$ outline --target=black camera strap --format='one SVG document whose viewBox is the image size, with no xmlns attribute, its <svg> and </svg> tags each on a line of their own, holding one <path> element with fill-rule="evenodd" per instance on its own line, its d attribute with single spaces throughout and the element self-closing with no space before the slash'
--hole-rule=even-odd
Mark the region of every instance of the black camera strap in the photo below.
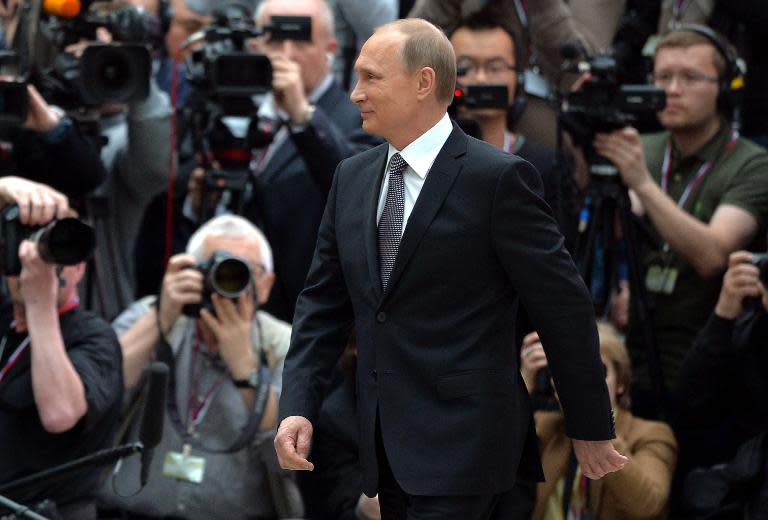
<svg viewBox="0 0 768 520">
<path fill-rule="evenodd" d="M 156 350 L 158 360 L 166 363 L 169 367 L 169 371 L 167 408 L 172 423 L 183 442 L 205 453 L 218 454 L 230 454 L 238 452 L 249 445 L 258 431 L 269 394 L 270 383 L 266 378 L 262 378 L 262 382 L 256 390 L 256 396 L 254 408 L 240 434 L 228 448 L 213 448 L 205 445 L 185 427 L 180 415 L 177 400 L 175 362 L 175 357 L 170 345 L 165 339 L 161 338 Z M 257 317 L 256 325 L 259 331 L 261 366 L 262 368 L 267 366 L 263 348 L 263 335 L 260 323 Z"/>
</svg>

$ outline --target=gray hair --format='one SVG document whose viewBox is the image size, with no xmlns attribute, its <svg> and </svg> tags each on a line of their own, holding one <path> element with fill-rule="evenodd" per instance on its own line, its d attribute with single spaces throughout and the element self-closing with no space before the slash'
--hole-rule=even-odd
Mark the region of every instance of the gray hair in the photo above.
<svg viewBox="0 0 768 520">
<path fill-rule="evenodd" d="M 319 16 L 327 29 L 329 37 L 335 37 L 335 24 L 333 12 L 331 8 L 326 0 L 314 0 L 319 8 Z M 281 1 L 291 1 L 289 0 L 264 0 L 257 6 L 254 17 L 256 24 L 259 25 L 259 20 L 261 19 L 268 4 L 277 3 Z"/>
<path fill-rule="evenodd" d="M 188 241 L 186 252 L 200 261 L 204 260 L 203 253 L 203 245 L 205 238 L 212 236 L 217 237 L 225 237 L 235 239 L 248 239 L 255 240 L 259 245 L 263 266 L 266 272 L 273 272 L 273 260 L 271 247 L 262 231 L 245 218 L 234 215 L 220 215 L 208 221 L 197 230 Z"/>
</svg>

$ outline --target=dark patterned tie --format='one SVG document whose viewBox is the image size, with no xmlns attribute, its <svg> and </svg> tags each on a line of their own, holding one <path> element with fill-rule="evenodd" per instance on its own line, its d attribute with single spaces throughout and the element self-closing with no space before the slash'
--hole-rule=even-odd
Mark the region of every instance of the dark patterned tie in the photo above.
<svg viewBox="0 0 768 520">
<path fill-rule="evenodd" d="M 389 182 L 383 212 L 379 222 L 378 231 L 378 243 L 382 288 L 386 291 L 388 281 L 397 256 L 402 230 L 404 214 L 404 183 L 403 174 L 408 165 L 402 158 L 399 153 L 395 153 L 390 160 L 389 171 Z"/>
</svg>

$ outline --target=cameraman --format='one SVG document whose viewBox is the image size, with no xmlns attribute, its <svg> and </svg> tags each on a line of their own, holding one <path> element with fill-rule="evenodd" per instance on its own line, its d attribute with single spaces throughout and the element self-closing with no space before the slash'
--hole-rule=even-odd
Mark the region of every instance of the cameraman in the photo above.
<svg viewBox="0 0 768 520">
<path fill-rule="evenodd" d="M 98 154 L 95 144 L 84 137 L 76 123 L 57 108 L 49 106 L 34 86 L 27 85 L 28 106 L 26 119 L 21 128 L 12 129 L 0 139 L 7 138 L 12 145 L 12 153 L 8 162 L 4 162 L 0 168 L 0 175 L 18 171 L 23 176 L 32 180 L 43 183 L 63 192 L 75 201 L 82 201 L 83 197 L 101 184 L 106 174 Z"/>
<path fill-rule="evenodd" d="M 266 432 L 274 428 L 277 415 L 277 401 L 281 387 L 282 365 L 290 337 L 291 326 L 258 309 L 268 298 L 274 279 L 270 246 L 260 231 L 243 217 L 224 215 L 212 219 L 197 230 L 187 244 L 187 253 L 173 256 L 168 264 L 159 300 L 151 296 L 138 301 L 119 316 L 113 325 L 118 332 L 125 359 L 125 389 L 136 390 L 143 367 L 155 357 L 170 362 L 172 374 L 165 428 L 150 469 L 148 484 L 136 495 L 128 497 L 109 491 L 103 497 L 104 503 L 146 518 L 181 517 L 189 519 L 230 518 L 273 518 L 276 506 L 268 491 L 269 465 L 275 455 L 271 442 L 262 442 Z M 236 256 L 246 263 L 251 273 L 249 285 L 235 300 L 221 296 L 203 283 L 211 275 L 190 267 L 206 263 L 216 251 Z M 139 461 L 126 461 L 119 475 L 120 482 L 115 489 L 132 489 L 138 479 Z M 202 303 L 205 293 L 209 294 L 212 306 L 202 309 L 196 318 L 183 313 L 184 305 Z M 200 474 L 192 469 L 203 465 Z"/>
<path fill-rule="evenodd" d="M 25 239 L 18 249 L 22 268 L 20 276 L 5 276 L 11 299 L 10 304 L 4 304 L 0 316 L 0 441 L 5 453 L 0 458 L 0 486 L 83 456 L 109 445 L 115 430 L 122 400 L 122 358 L 115 334 L 106 322 L 80 308 L 76 289 L 85 269 L 85 263 L 60 267 L 44 262 L 40 257 L 37 244 Z M 96 517 L 90 495 L 98 481 L 100 470 L 94 467 L 90 472 L 73 475 L 65 480 L 39 482 L 35 485 L 14 489 L 8 496 L 27 505 L 46 499 L 54 500 L 64 518 L 85 519 Z M 56 215 L 65 215 L 69 208 L 64 195 L 46 186 L 15 177 L 0 178 L 0 204 L 17 203 L 21 210 L 21 225 L 45 225 Z"/>
<path fill-rule="evenodd" d="M 678 429 L 687 429 L 691 441 L 681 446 L 681 463 L 683 472 L 695 467 L 711 466 L 732 460 L 738 449 L 748 440 L 768 431 L 768 405 L 765 396 L 768 391 L 768 322 L 768 290 L 765 285 L 766 265 L 759 268 L 754 263 L 758 256 L 746 251 L 738 251 L 730 255 L 728 269 L 724 277 L 717 304 L 681 365 L 678 383 L 679 405 Z M 763 501 L 768 500 L 768 482 L 763 475 L 758 486 L 741 486 L 758 492 L 762 487 Z M 739 503 L 744 510 L 756 494 Z M 760 463 L 764 468 L 766 452 L 762 451 Z M 766 262 L 765 256 L 760 254 L 762 264 Z M 690 432 L 699 432 L 694 437 Z"/>
<path fill-rule="evenodd" d="M 340 161 L 376 144 L 377 140 L 362 131 L 359 112 L 342 89 L 334 80 L 332 65 L 337 45 L 334 35 L 333 13 L 325 0 L 264 0 L 256 12 L 256 25 L 264 27 L 274 15 L 312 16 L 312 40 L 308 42 L 261 40 L 260 49 L 268 55 L 273 67 L 273 90 L 259 109 L 259 117 L 282 120 L 283 125 L 256 168 L 256 180 L 252 205 L 243 213 L 255 222 L 260 222 L 274 247 L 276 282 L 269 308 L 277 317 L 288 321 L 292 319 L 296 300 L 303 286 L 313 254 L 319 225 L 336 166 Z"/>
<path fill-rule="evenodd" d="M 720 85 L 730 84 L 729 70 L 733 69 L 732 57 L 723 55 L 712 39 L 696 31 L 675 29 L 662 39 L 656 51 L 653 75 L 654 83 L 666 91 L 667 105 L 657 116 L 666 131 L 642 137 L 632 127 L 605 134 L 597 134 L 594 143 L 595 150 L 614 164 L 633 199 L 633 211 L 648 223 L 650 239 L 639 244 L 639 262 L 652 309 L 652 325 L 660 358 L 664 384 L 668 390 L 675 389 L 679 365 L 716 301 L 722 273 L 727 266 L 728 254 L 753 242 L 765 225 L 768 212 L 768 183 L 764 175 L 768 165 L 768 153 L 732 131 L 722 112 L 727 94 Z M 657 417 L 661 404 L 654 400 L 642 330 L 636 312 L 637 301 L 633 299 L 629 317 L 628 345 L 637 376 L 631 397 L 637 413 L 645 417 Z"/>
</svg>

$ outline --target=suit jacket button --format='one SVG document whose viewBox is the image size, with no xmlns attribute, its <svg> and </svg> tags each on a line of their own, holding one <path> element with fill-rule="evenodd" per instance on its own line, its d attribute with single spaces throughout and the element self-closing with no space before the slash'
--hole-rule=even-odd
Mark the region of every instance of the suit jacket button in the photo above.
<svg viewBox="0 0 768 520">
<path fill-rule="evenodd" d="M 379 312 L 376 318 L 379 323 L 382 323 L 386 321 L 387 317 L 386 313 L 384 312 Z"/>
</svg>

